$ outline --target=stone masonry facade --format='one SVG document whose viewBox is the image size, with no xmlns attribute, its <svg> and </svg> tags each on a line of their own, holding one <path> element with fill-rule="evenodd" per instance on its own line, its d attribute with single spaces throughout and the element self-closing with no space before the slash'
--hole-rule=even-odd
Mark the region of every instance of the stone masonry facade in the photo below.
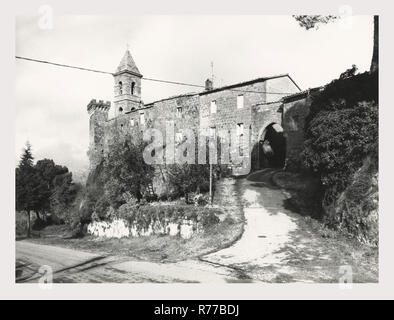
<svg viewBox="0 0 394 320">
<path fill-rule="evenodd" d="M 262 168 L 261 153 L 258 149 L 268 126 L 275 124 L 282 126 L 286 141 L 286 157 L 299 157 L 299 152 L 303 142 L 303 123 L 309 109 L 307 100 L 297 85 L 288 74 L 260 78 L 244 82 L 217 88 L 213 88 L 211 80 L 207 80 L 204 91 L 170 97 L 146 104 L 141 99 L 141 81 L 143 77 L 127 49 L 114 75 L 114 99 L 115 117 L 108 119 L 108 112 L 111 106 L 110 102 L 91 100 L 87 107 L 90 118 L 90 139 L 88 155 L 91 169 L 101 162 L 106 155 L 112 142 L 117 141 L 127 133 L 132 136 L 142 134 L 146 128 L 160 129 L 164 136 L 166 124 L 170 121 L 174 123 L 175 137 L 170 137 L 177 141 L 185 129 L 191 129 L 195 132 L 206 132 L 208 136 L 214 135 L 218 136 L 228 133 L 230 146 L 233 142 L 231 132 L 242 135 L 245 130 L 250 130 L 250 150 L 244 155 L 252 170 Z M 241 170 L 239 174 L 249 173 Z"/>
</svg>

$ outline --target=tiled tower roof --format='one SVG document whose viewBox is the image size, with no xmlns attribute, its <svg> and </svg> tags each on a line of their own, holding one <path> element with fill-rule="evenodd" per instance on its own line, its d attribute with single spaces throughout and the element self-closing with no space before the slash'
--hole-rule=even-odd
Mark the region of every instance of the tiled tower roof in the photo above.
<svg viewBox="0 0 394 320">
<path fill-rule="evenodd" d="M 116 71 L 118 73 L 124 71 L 129 71 L 135 74 L 140 75 L 141 75 L 131 55 L 129 50 L 127 49 Z"/>
</svg>

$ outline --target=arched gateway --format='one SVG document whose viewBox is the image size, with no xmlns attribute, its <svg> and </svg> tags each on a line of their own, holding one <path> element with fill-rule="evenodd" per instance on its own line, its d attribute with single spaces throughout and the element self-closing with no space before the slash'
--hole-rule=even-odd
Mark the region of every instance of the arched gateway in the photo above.
<svg viewBox="0 0 394 320">
<path fill-rule="evenodd" d="M 264 127 L 260 130 L 256 144 L 253 149 L 252 154 L 252 161 L 255 165 L 254 168 L 255 170 L 269 167 L 276 168 L 280 168 L 284 167 L 286 155 L 286 139 L 284 135 L 283 128 L 278 124 L 273 122 L 268 125 Z"/>
</svg>

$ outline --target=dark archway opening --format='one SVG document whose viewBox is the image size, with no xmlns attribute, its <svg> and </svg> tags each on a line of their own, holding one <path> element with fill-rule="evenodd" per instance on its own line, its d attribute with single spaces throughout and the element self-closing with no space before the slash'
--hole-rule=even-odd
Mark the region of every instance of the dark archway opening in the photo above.
<svg viewBox="0 0 394 320">
<path fill-rule="evenodd" d="M 276 123 L 272 123 L 265 128 L 259 139 L 258 144 L 258 151 L 259 169 L 268 167 L 277 168 L 283 168 L 285 164 L 286 152 L 286 141 L 282 127 Z"/>
</svg>

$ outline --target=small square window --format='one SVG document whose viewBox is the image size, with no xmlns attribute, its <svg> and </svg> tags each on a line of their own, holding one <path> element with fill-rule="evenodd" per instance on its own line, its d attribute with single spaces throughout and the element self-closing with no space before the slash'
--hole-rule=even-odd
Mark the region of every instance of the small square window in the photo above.
<svg viewBox="0 0 394 320">
<path fill-rule="evenodd" d="M 244 106 L 244 96 L 242 95 L 238 95 L 237 98 L 237 107 L 238 109 L 242 109 Z"/>
<path fill-rule="evenodd" d="M 215 99 L 214 101 L 211 101 L 210 108 L 211 115 L 212 114 L 217 112 L 217 107 Z"/>
</svg>

